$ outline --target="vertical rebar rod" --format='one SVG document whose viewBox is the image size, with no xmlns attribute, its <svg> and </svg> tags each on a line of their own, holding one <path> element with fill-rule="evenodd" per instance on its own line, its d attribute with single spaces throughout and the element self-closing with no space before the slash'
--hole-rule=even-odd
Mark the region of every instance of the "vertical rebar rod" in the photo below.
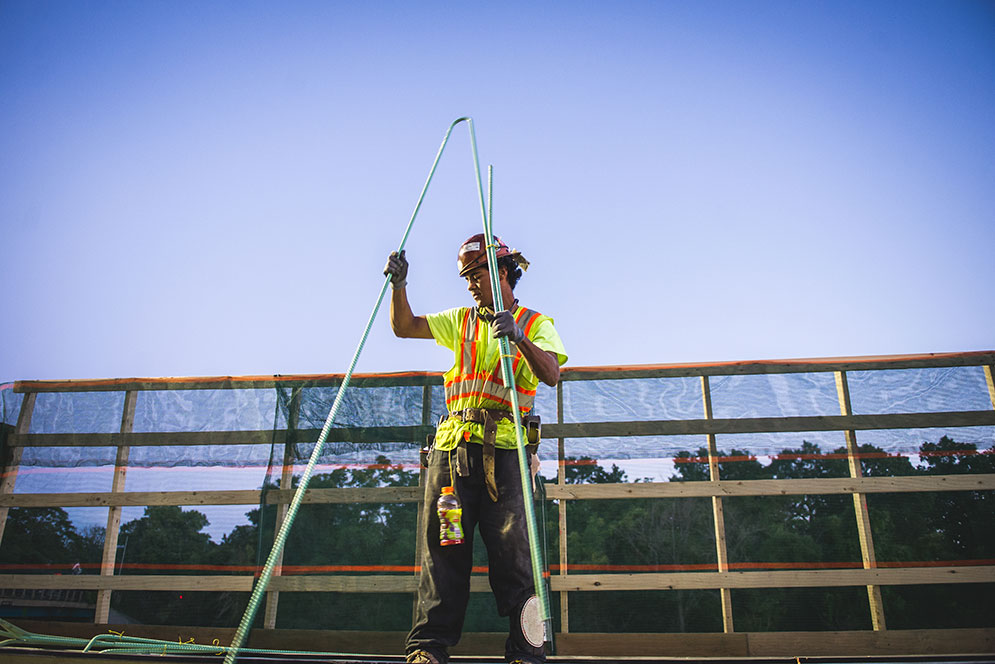
<svg viewBox="0 0 995 664">
<path fill-rule="evenodd" d="M 504 383 L 510 392 L 518 458 L 535 591 L 539 600 L 541 616 L 547 637 L 552 634 L 551 615 L 544 579 L 532 492 L 531 472 L 525 446 L 509 341 L 505 336 L 499 339 L 502 372 Z M 496 249 L 494 245 L 492 211 L 485 202 L 481 178 L 473 122 L 468 120 L 470 132 L 486 245 L 486 252 L 495 313 L 505 310 L 500 287 L 497 265 Z M 488 199 L 492 202 L 493 172 L 489 168 L 488 189 Z"/>
</svg>

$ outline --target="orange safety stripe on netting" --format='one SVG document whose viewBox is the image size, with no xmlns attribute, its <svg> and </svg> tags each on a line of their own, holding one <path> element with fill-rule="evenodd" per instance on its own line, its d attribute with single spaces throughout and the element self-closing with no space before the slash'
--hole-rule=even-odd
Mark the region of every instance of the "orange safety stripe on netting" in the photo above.
<svg viewBox="0 0 995 664">
<path fill-rule="evenodd" d="M 242 471 L 257 471 L 272 467 L 268 464 L 256 463 L 233 466 L 219 464 L 203 466 L 185 466 L 181 464 L 167 466 L 132 464 L 125 466 L 130 470 L 138 470 L 158 472 L 181 472 L 185 475 L 192 473 L 217 473 L 219 467 Z M 37 466 L 17 467 L 0 473 L 0 478 L 26 475 L 98 473 L 105 474 L 113 471 L 113 466 L 105 465 L 100 466 L 60 467 Z M 330 472 L 337 470 L 416 470 L 421 468 L 420 463 L 331 463 L 314 465 L 315 473 Z M 281 465 L 272 466 L 274 472 L 289 472 L 304 467 L 303 463 L 285 466 Z M 19 495 L 32 495 L 30 492 Z"/>
<path fill-rule="evenodd" d="M 864 364 L 928 360 L 946 360 L 957 359 L 985 361 L 994 351 L 971 351 L 966 352 L 882 355 L 876 356 L 852 356 L 813 358 L 799 358 L 776 360 L 763 360 L 650 364 L 596 366 L 572 366 L 561 369 L 566 373 L 595 372 L 649 371 L 675 369 L 704 369 L 711 368 L 809 365 Z"/>
<path fill-rule="evenodd" d="M 949 360 L 986 361 L 994 352 L 989 350 L 964 352 L 811 358 L 772 360 L 620 365 L 598 366 L 568 366 L 561 369 L 563 373 L 642 371 L 670 369 L 699 369 L 729 367 L 750 367 L 834 364 L 861 364 L 927 360 Z M 344 373 L 312 374 L 194 377 L 157 377 L 80 380 L 20 380 L 13 383 L 15 392 L 52 391 L 56 390 L 65 391 L 93 389 L 103 389 L 116 386 L 128 386 L 132 389 L 164 389 L 164 386 L 189 384 L 274 382 L 278 383 L 334 380 L 343 379 Z M 443 372 L 433 371 L 405 371 L 392 373 L 353 373 L 353 379 L 402 377 L 439 377 Z"/>
<path fill-rule="evenodd" d="M 140 377 L 105 379 L 63 380 L 17 380 L 13 384 L 16 393 L 43 391 L 85 391 L 89 389 L 104 389 L 117 386 L 123 389 L 149 390 L 166 389 L 181 389 L 185 385 L 231 384 L 317 382 L 342 380 L 346 374 L 333 373 L 329 374 L 256 375 L 193 377 Z M 380 372 L 352 373 L 351 380 L 421 377 L 441 377 L 443 372 L 435 371 L 402 371 L 398 372 Z"/>
<path fill-rule="evenodd" d="M 853 458 L 860 459 L 909 458 L 913 456 L 926 457 L 942 457 L 988 455 L 995 454 L 995 448 L 983 450 L 957 450 L 901 452 L 859 452 L 852 454 Z M 767 457 L 773 460 L 845 460 L 851 457 L 846 453 L 780 453 L 774 454 L 723 456 L 716 457 L 719 462 L 732 462 L 755 461 L 760 457 Z M 674 457 L 673 462 L 678 463 L 708 463 L 709 459 L 707 456 L 692 456 L 690 457 Z"/>
</svg>

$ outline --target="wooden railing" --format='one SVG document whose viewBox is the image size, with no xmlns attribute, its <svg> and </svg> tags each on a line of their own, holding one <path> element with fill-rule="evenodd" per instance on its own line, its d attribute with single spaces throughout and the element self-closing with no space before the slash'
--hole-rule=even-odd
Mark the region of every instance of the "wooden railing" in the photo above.
<svg viewBox="0 0 995 664">
<path fill-rule="evenodd" d="M 882 586 L 965 583 L 995 583 L 995 565 L 895 568 L 878 566 L 865 496 L 880 493 L 995 490 L 995 474 L 863 477 L 858 452 L 858 432 L 875 429 L 995 426 L 995 351 L 951 354 L 607 368 L 566 368 L 556 392 L 558 421 L 543 424 L 544 439 L 558 441 L 558 481 L 546 485 L 546 499 L 559 502 L 559 550 L 549 588 L 559 595 L 560 643 L 570 643 L 569 592 L 705 589 L 720 591 L 723 633 L 734 634 L 732 589 L 865 586 L 874 631 L 883 632 L 888 628 L 880 591 Z M 287 430 L 160 433 L 135 433 L 133 429 L 137 393 L 143 390 L 299 387 L 338 385 L 340 376 L 272 377 L 44 382 L 18 382 L 14 389 L 24 395 L 16 425 L 8 435 L 8 464 L 0 486 L 0 541 L 9 507 L 109 507 L 100 575 L 0 574 L 0 589 L 98 590 L 95 623 L 107 623 L 111 593 L 116 590 L 251 591 L 253 576 L 170 576 L 114 574 L 122 506 L 258 505 L 262 497 L 258 490 L 137 492 L 124 491 L 130 448 L 145 445 L 212 445 L 284 442 L 289 435 L 302 442 L 317 440 L 318 430 L 296 430 L 300 398 L 291 400 Z M 716 572 L 569 573 L 567 507 L 572 501 L 620 499 L 625 498 L 708 498 L 712 500 Z M 861 569 L 815 569 L 779 571 L 739 571 L 729 568 L 723 500 L 735 496 L 775 496 L 837 494 L 852 496 L 861 556 Z M 572 438 L 679 435 L 699 435 L 708 451 L 709 482 L 648 482 L 617 484 L 567 484 L 565 464 L 567 441 Z M 845 435 L 849 477 L 837 478 L 731 481 L 721 478 L 716 436 L 720 434 L 799 432 L 836 431 Z M 889 414 L 853 414 L 847 372 L 957 366 L 980 367 L 985 376 L 991 409 Z M 701 382 L 701 417 L 696 419 L 616 422 L 563 422 L 563 388 L 572 381 L 691 376 Z M 713 416 L 710 378 L 732 375 L 827 372 L 834 374 L 840 415 L 719 419 Z M 23 449 L 33 446 L 112 446 L 118 449 L 111 491 L 98 493 L 13 493 Z M 126 395 L 118 433 L 29 433 L 36 395 L 41 392 L 123 391 Z M 332 576 L 275 576 L 270 583 L 264 625 L 275 627 L 279 592 L 371 592 L 414 593 L 417 579 L 412 575 L 338 575 Z M 357 442 L 402 441 L 421 442 L 431 430 L 431 387 L 440 383 L 439 373 L 356 375 L 353 386 L 420 385 L 423 389 L 423 416 L 420 425 L 332 430 L 330 440 Z M 421 500 L 421 487 L 310 489 L 305 503 L 414 502 Z M 266 491 L 265 502 L 279 506 L 277 529 L 293 494 L 287 489 Z M 290 486 L 294 459 L 286 457 L 282 486 Z M 472 591 L 489 591 L 485 577 L 472 577 Z M 617 654 L 624 654 L 624 638 L 612 639 Z M 977 638 L 989 645 L 995 637 L 989 629 Z M 832 644 L 824 639 L 821 648 L 832 654 Z"/>
</svg>

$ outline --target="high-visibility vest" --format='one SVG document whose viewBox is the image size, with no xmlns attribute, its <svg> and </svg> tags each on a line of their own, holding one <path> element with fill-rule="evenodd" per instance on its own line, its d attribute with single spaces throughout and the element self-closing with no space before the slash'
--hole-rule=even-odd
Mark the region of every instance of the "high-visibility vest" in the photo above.
<svg viewBox="0 0 995 664">
<path fill-rule="evenodd" d="M 459 346 L 456 350 L 456 363 L 445 376 L 445 395 L 448 412 L 457 412 L 467 408 L 486 408 L 511 411 L 512 407 L 511 391 L 504 384 L 500 359 L 491 366 L 483 366 L 486 359 L 478 351 L 478 342 L 482 340 L 486 343 L 491 333 L 489 324 L 481 320 L 475 308 L 467 308 L 460 323 Z M 533 408 L 538 380 L 529 372 L 528 380 L 518 380 L 527 377 L 519 373 L 525 359 L 514 343 L 510 347 L 514 354 L 512 368 L 515 378 L 519 409 L 523 416 Z M 513 315 L 516 322 L 527 338 L 535 324 L 540 320 L 542 314 L 519 306 Z"/>
</svg>

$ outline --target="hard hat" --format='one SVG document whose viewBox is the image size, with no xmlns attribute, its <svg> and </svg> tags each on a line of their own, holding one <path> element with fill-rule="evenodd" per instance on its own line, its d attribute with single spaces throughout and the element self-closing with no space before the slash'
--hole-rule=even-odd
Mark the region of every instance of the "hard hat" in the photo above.
<svg viewBox="0 0 995 664">
<path fill-rule="evenodd" d="M 487 265 L 486 239 L 483 233 L 478 233 L 467 239 L 461 246 L 458 253 L 458 263 L 459 275 L 462 277 L 478 267 Z M 511 256 L 522 269 L 526 270 L 529 264 L 517 250 L 512 250 L 498 237 L 494 235 L 496 258 L 501 258 L 505 256 Z"/>
</svg>

